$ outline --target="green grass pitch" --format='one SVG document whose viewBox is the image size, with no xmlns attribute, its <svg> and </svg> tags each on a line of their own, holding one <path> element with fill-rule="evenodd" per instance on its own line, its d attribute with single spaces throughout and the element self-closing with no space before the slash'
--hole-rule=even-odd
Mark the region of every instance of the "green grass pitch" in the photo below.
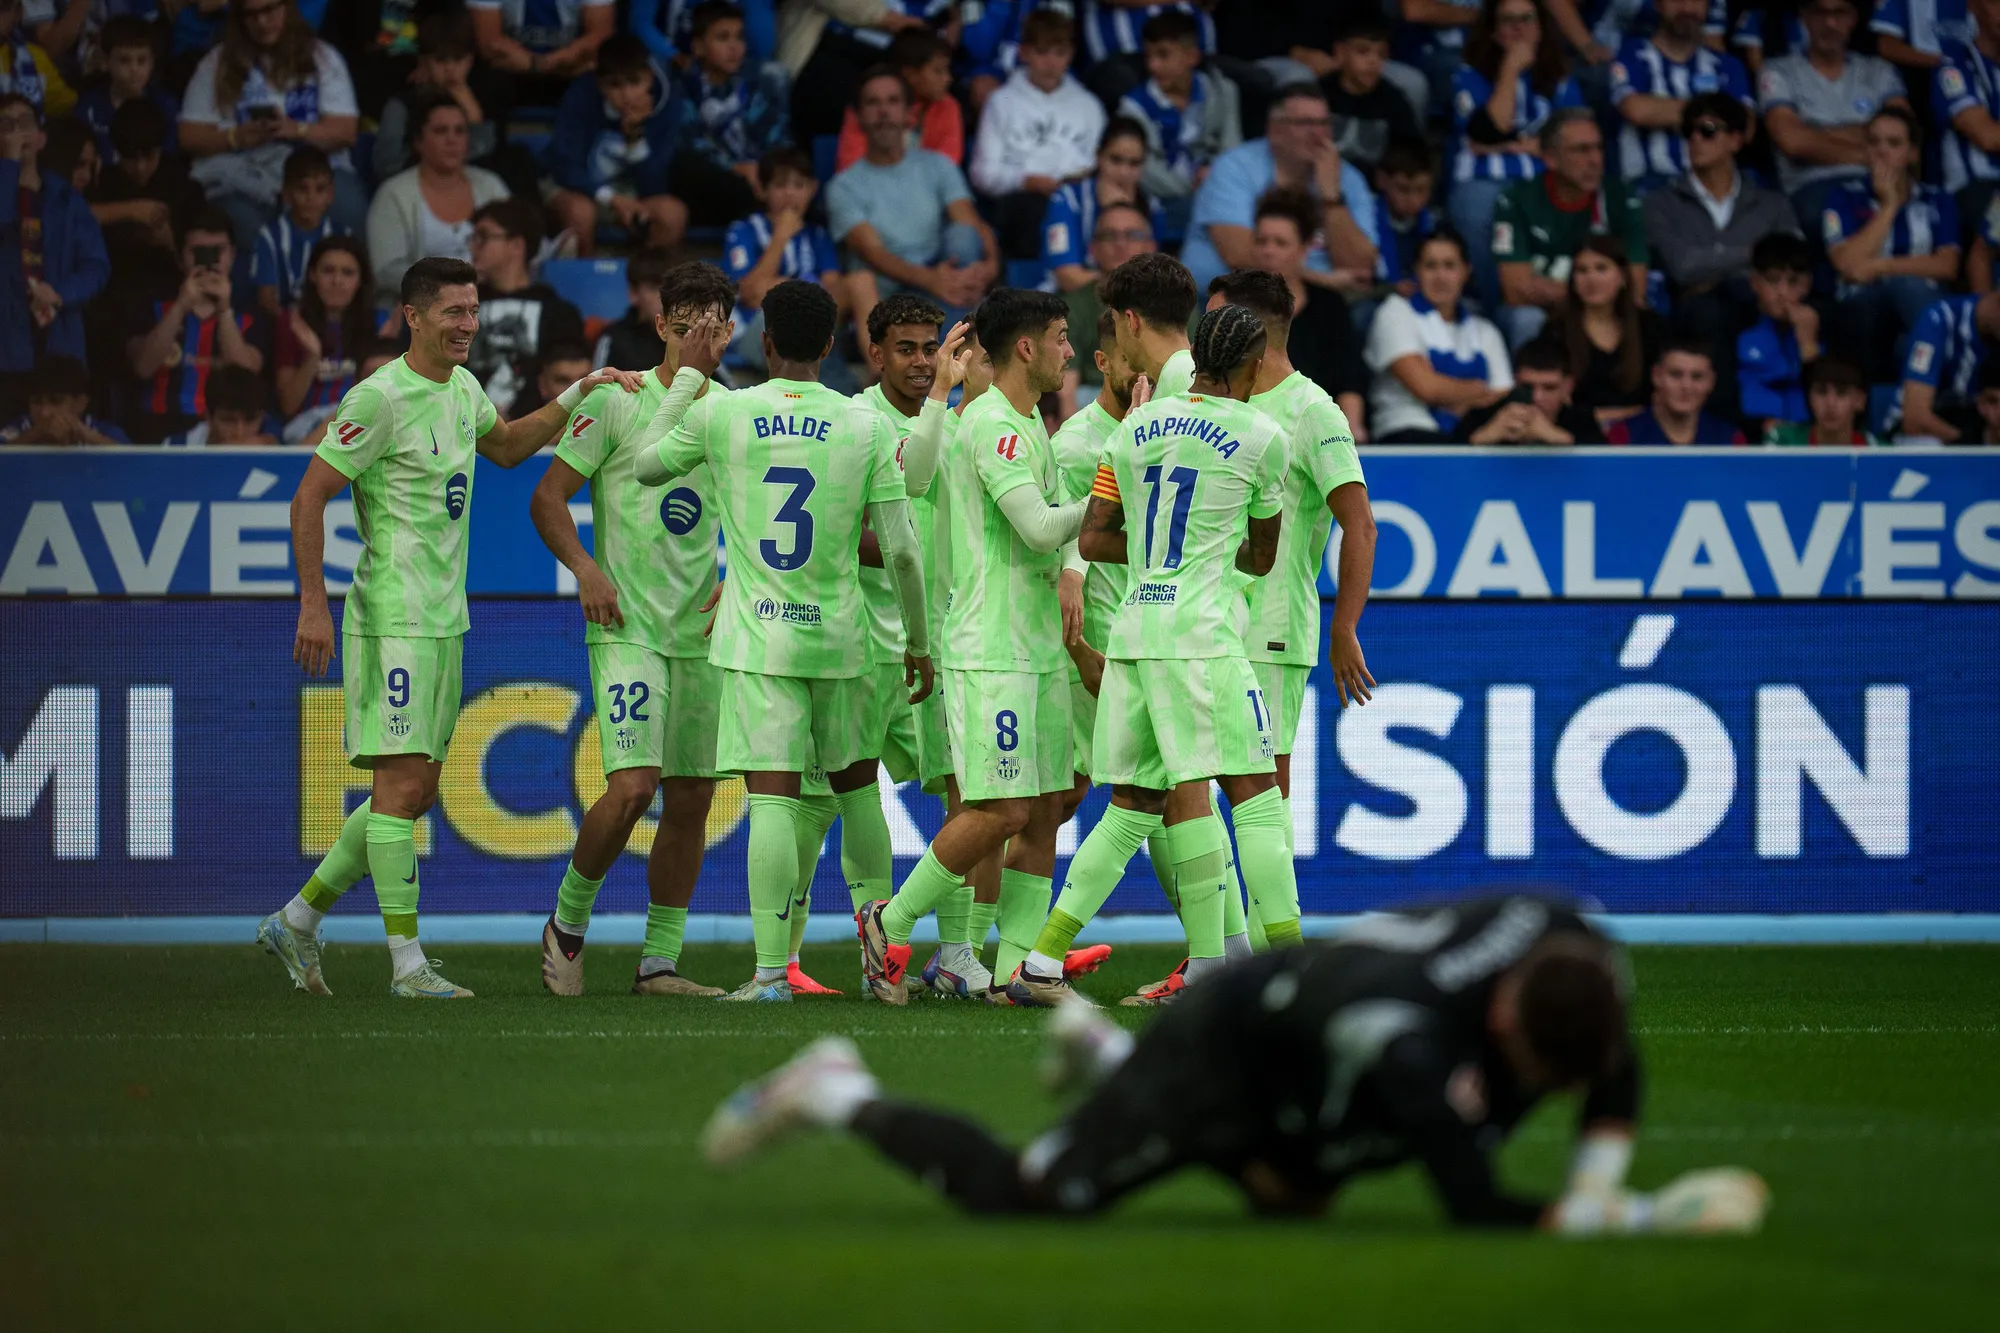
<svg viewBox="0 0 2000 1333">
<path fill-rule="evenodd" d="M 446 971 L 481 997 L 449 1006 L 391 1001 L 380 948 L 330 948 L 331 1001 L 290 993 L 277 964 L 248 945 L 234 949 L 5 947 L 0 962 L 0 1328 L 871 1329 L 1661 1329 L 1992 1328 L 2000 1271 L 2000 951 L 1985 949 L 1637 950 L 1638 1025 L 1651 1079 L 1634 1183 L 1651 1188 L 1687 1167 L 1735 1162 L 1765 1173 L 1776 1199 L 1765 1233 L 1747 1241 L 1587 1241 L 1449 1233 L 1414 1170 L 1354 1187 L 1323 1223 L 1255 1223 L 1217 1182 L 1190 1174 L 1092 1223 L 967 1221 L 854 1142 L 806 1136 L 726 1176 L 699 1163 L 694 1138 L 715 1101 L 820 1032 L 853 1033 L 890 1090 L 967 1109 L 1022 1138 L 1055 1113 L 1034 1082 L 1039 1016 L 931 1001 L 900 1011 L 843 998 L 764 1008 L 627 996 L 634 950 L 592 950 L 587 998 L 563 1003 L 541 994 L 532 950 L 451 948 Z M 1571 1107 L 1562 1104 L 1526 1124 L 1502 1161 L 1517 1187 L 1553 1190 L 1566 1163 Z M 1166 970 L 1166 950 L 1127 948 L 1084 988 L 1109 998 Z M 705 980 L 739 981 L 747 949 L 691 948 L 684 970 Z M 856 971 L 852 949 L 822 947 L 806 963 L 830 985 Z"/>
</svg>

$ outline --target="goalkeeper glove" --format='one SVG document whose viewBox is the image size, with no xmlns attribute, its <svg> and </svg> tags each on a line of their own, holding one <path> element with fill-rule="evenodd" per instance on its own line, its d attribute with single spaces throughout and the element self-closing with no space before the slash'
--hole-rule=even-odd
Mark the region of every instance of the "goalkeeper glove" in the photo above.
<svg viewBox="0 0 2000 1333">
<path fill-rule="evenodd" d="M 1758 1174 L 1741 1168 L 1723 1167 L 1686 1173 L 1652 1195 L 1620 1190 L 1612 1193 L 1570 1193 L 1556 1205 L 1552 1228 L 1566 1235 L 1629 1234 L 1648 1232 L 1663 1234 L 1752 1233 L 1760 1227 L 1769 1203 L 1770 1191 Z"/>
</svg>

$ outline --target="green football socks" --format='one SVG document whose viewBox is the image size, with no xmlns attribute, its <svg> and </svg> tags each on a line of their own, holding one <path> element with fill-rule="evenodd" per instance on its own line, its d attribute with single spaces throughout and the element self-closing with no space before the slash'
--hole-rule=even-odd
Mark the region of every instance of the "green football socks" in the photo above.
<svg viewBox="0 0 2000 1333">
<path fill-rule="evenodd" d="M 958 886 L 945 894 L 936 905 L 939 939 L 941 945 L 966 944 L 971 941 L 971 911 L 973 904 L 973 888 L 969 882 L 961 882 Z"/>
<path fill-rule="evenodd" d="M 1108 806 L 1070 862 L 1062 892 L 1035 942 L 1034 952 L 1059 964 L 1082 928 L 1096 915 L 1121 879 L 1133 856 L 1152 834 L 1162 828 L 1160 816 L 1122 808 L 1114 803 Z"/>
<path fill-rule="evenodd" d="M 968 914 L 968 941 L 975 956 L 982 954 L 999 914 L 999 902 L 981 903 L 975 900 L 970 903 Z M 967 897 L 971 896 L 971 885 L 966 885 Z"/>
<path fill-rule="evenodd" d="M 800 801 L 794 798 L 753 794 L 748 797 L 748 822 L 747 871 L 753 937 L 760 981 L 775 968 L 775 975 L 784 975 L 790 950 L 790 924 L 799 872 L 799 841 Z"/>
<path fill-rule="evenodd" d="M 962 879 L 945 868 L 928 847 L 923 856 L 883 912 L 882 923 L 890 943 L 900 945 L 908 943 L 915 924 L 942 902 L 960 886 Z"/>
<path fill-rule="evenodd" d="M 589 925 L 593 906 L 604 882 L 603 878 L 591 879 L 581 874 L 572 863 L 567 866 L 558 891 L 558 901 L 554 914 L 554 920 L 560 929 L 571 934 L 584 935 Z"/>
<path fill-rule="evenodd" d="M 370 871 L 367 840 L 367 830 L 371 813 L 368 801 L 363 801 L 346 819 L 333 846 L 315 869 L 299 896 L 311 910 L 323 914 L 331 909 L 334 903 Z"/>
<path fill-rule="evenodd" d="M 1282 948 L 1302 942 L 1297 887 L 1291 849 L 1289 809 L 1275 786 L 1233 809 L 1233 817 L 1244 879 L 1249 889 L 1254 913 L 1263 926 L 1269 949 Z"/>
<path fill-rule="evenodd" d="M 378 903 L 388 936 L 409 940 L 417 939 L 419 888 L 413 820 L 371 812 L 366 819 L 366 848 L 369 870 L 374 881 Z"/>
<path fill-rule="evenodd" d="M 682 948 L 689 908 L 684 907 L 671 907 L 649 904 L 641 958 L 660 958 L 676 963 Z"/>
<path fill-rule="evenodd" d="M 872 782 L 854 791 L 838 794 L 837 798 L 842 828 L 841 853 L 842 870 L 849 888 L 852 909 L 857 912 L 869 902 L 889 898 L 892 892 L 893 868 L 890 837 L 878 784 Z"/>
<path fill-rule="evenodd" d="M 1002 869 L 999 908 L 1000 943 L 993 972 L 996 984 L 1004 985 L 1027 957 L 1048 915 L 1053 892 L 1052 879 L 1010 869 Z"/>
<path fill-rule="evenodd" d="M 838 802 L 833 796 L 809 795 L 800 797 L 797 821 L 798 849 L 798 878 L 790 920 L 790 954 L 796 955 L 803 941 L 811 909 L 811 892 L 817 867 L 828 831 L 840 814 Z"/>
<path fill-rule="evenodd" d="M 1166 832 L 1181 901 L 1180 914 L 1186 933 L 1190 960 L 1219 959 L 1223 956 L 1224 896 L 1228 861 L 1226 833 L 1220 820 L 1212 814 L 1166 827 Z"/>
</svg>

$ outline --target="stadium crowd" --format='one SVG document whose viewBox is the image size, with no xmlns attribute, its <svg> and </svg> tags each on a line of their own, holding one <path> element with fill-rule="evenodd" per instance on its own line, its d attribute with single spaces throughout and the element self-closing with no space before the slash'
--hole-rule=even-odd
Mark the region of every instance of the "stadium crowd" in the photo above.
<svg viewBox="0 0 2000 1333">
<path fill-rule="evenodd" d="M 824 284 L 854 330 L 891 294 L 921 292 L 957 319 L 997 285 L 1044 287 L 1066 301 L 1079 353 L 1049 410 L 1066 417 L 1100 387 L 1090 356 L 1100 273 L 1148 250 L 1178 253 L 1199 286 L 1235 268 L 1278 272 L 1298 305 L 1293 361 L 1344 406 L 1360 440 L 1388 443 L 1874 444 L 1905 440 L 2000 444 L 2000 199 L 2000 0 L 1354 0 L 1072 0 L 184 0 L 0 0 L 0 442 L 203 446 L 313 442 L 351 385 L 400 351 L 408 332 L 390 307 L 401 275 L 422 256 L 466 258 L 478 269 L 483 310 L 471 365 L 502 412 L 522 412 L 590 365 L 658 365 L 656 283 L 671 257 L 715 255 L 741 291 L 728 370 L 758 376 L 760 298 L 784 277 Z M 852 338 L 828 375 L 870 377 Z"/>
</svg>

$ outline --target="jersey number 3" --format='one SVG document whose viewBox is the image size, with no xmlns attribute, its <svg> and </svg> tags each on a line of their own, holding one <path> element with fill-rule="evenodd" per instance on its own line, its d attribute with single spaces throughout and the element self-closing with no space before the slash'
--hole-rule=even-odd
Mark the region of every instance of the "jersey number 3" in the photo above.
<svg viewBox="0 0 2000 1333">
<path fill-rule="evenodd" d="M 775 570 L 790 571 L 803 567 L 811 557 L 814 534 L 814 521 L 804 504 L 815 488 L 816 480 L 807 469 L 793 467 L 774 467 L 767 469 L 765 483 L 792 488 L 773 516 L 772 522 L 790 524 L 792 531 L 789 549 L 781 550 L 778 541 L 766 538 L 759 543 L 759 552 L 766 564 Z"/>
</svg>

